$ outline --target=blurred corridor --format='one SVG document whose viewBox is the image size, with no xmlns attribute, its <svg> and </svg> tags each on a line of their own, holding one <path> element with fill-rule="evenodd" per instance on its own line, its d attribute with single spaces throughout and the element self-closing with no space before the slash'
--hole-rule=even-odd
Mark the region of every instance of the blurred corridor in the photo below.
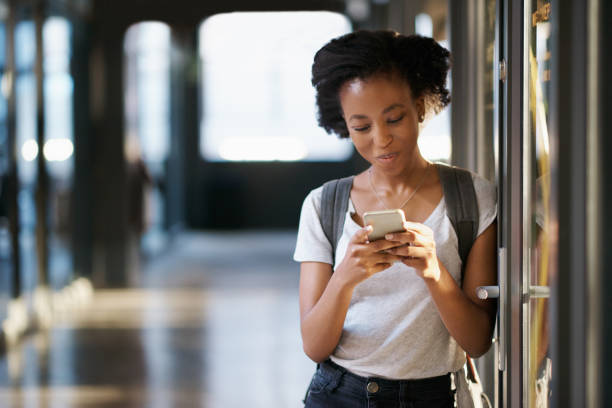
<svg viewBox="0 0 612 408">
<path fill-rule="evenodd" d="M 612 250 L 612 219 L 607 212 L 612 206 L 612 115 L 606 114 L 612 87 L 605 74 L 612 71 L 612 0 L 241 0 L 217 1 L 185 0 L 0 0 L 0 408 L 143 407 L 247 407 L 298 408 L 316 366 L 302 352 L 298 304 L 299 266 L 292 259 L 301 206 L 308 192 L 329 180 L 360 173 L 369 166 L 350 141 L 335 138 L 318 125 L 311 69 L 314 54 L 330 39 L 358 30 L 387 30 L 430 37 L 452 52 L 451 105 L 423 123 L 418 136 L 419 149 L 428 160 L 462 166 L 497 185 L 497 287 L 486 288 L 486 295 L 498 298 L 497 326 L 491 351 L 475 360 L 484 390 L 496 408 L 612 407 L 612 326 Z"/>
<path fill-rule="evenodd" d="M 178 236 L 170 250 L 143 269 L 138 288 L 97 290 L 84 308 L 59 317 L 51 329 L 26 337 L 20 347 L 13 347 L 0 361 L 0 407 L 298 407 L 314 367 L 301 350 L 297 301 L 298 267 L 290 260 L 295 238 L 292 232 L 247 232 L 243 233 L 186 233 Z"/>
</svg>

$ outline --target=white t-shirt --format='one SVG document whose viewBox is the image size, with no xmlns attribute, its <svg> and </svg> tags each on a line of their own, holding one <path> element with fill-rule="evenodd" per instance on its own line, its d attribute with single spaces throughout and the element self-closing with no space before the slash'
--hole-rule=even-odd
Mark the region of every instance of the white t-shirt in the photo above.
<svg viewBox="0 0 612 408">
<path fill-rule="evenodd" d="M 424 282 L 412 268 L 396 262 L 392 267 L 365 280 L 355 287 L 338 345 L 330 357 L 332 361 L 361 376 L 397 379 L 413 379 L 437 376 L 456 371 L 465 364 L 465 353 L 450 335 L 443 323 L 433 300 Z M 350 199 L 343 232 L 337 246 L 336 259 L 332 261 L 332 249 L 322 229 L 320 218 L 322 187 L 311 191 L 304 201 L 301 213 L 294 260 L 298 262 L 320 262 L 338 266 L 344 257 L 351 237 L 361 228 L 351 217 L 354 208 Z M 458 239 L 447 215 L 445 202 L 443 197 L 424 224 L 433 230 L 437 255 L 448 271 L 459 284 L 461 279 L 461 261 L 458 251 Z M 479 207 L 479 236 L 495 219 L 497 214 L 495 185 L 482 177 L 472 174 Z"/>
</svg>

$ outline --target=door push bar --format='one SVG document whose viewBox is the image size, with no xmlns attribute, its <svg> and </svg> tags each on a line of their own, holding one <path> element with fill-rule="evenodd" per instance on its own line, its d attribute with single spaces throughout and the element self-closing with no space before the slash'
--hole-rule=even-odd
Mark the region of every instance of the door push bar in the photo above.
<svg viewBox="0 0 612 408">
<path fill-rule="evenodd" d="M 499 298 L 499 286 L 481 286 L 476 288 L 476 294 L 478 298 L 482 300 L 495 298 Z M 525 300 L 541 298 L 549 298 L 550 294 L 550 286 L 530 286 L 529 291 L 527 295 Z"/>
</svg>

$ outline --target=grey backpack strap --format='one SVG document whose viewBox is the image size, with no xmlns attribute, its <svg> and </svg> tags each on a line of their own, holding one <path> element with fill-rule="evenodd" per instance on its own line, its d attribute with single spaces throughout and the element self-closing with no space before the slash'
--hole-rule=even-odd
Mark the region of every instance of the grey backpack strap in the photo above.
<svg viewBox="0 0 612 408">
<path fill-rule="evenodd" d="M 478 204 L 471 174 L 470 172 L 456 167 L 452 167 L 442 164 L 436 164 L 439 173 L 440 181 L 443 191 L 448 216 L 458 237 L 459 250 L 459 254 L 462 261 L 462 279 L 468 255 L 478 232 L 479 218 Z"/>
<path fill-rule="evenodd" d="M 322 227 L 327 238 L 332 246 L 333 256 L 335 259 L 335 250 L 342 233 L 344 225 L 346 211 L 348 210 L 348 204 L 354 176 L 333 180 L 326 182 L 323 187 L 321 203 L 321 211 L 320 218 Z"/>
</svg>

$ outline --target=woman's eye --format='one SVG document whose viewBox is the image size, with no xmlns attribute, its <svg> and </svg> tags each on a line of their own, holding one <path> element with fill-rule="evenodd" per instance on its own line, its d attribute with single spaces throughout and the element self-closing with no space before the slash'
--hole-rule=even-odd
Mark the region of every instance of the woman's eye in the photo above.
<svg viewBox="0 0 612 408">
<path fill-rule="evenodd" d="M 404 117 L 404 115 L 402 115 L 397 118 L 393 119 L 390 118 L 388 121 L 388 123 L 396 123 L 401 121 Z"/>
<path fill-rule="evenodd" d="M 357 127 L 353 127 L 353 130 L 357 132 L 363 132 L 367 131 L 370 127 L 369 125 L 364 125 L 366 126 Z"/>
</svg>

